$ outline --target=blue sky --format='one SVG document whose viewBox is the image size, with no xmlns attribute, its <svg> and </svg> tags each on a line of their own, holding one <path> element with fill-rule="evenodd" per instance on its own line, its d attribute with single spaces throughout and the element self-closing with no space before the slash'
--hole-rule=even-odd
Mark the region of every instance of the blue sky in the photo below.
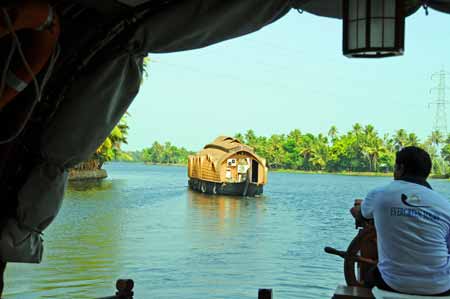
<svg viewBox="0 0 450 299">
<path fill-rule="evenodd" d="M 450 16 L 430 9 L 429 17 L 421 10 L 406 19 L 405 55 L 401 57 L 373 60 L 348 59 L 342 55 L 342 21 L 317 16 L 292 10 L 287 16 L 255 33 L 197 50 L 164 54 L 151 54 L 150 75 L 143 85 L 139 94 L 129 109 L 129 144 L 123 149 L 134 150 L 150 146 L 155 141 L 170 141 L 176 145 L 198 150 L 219 135 L 233 135 L 251 128 L 259 135 L 270 135 L 276 133 L 287 133 L 296 127 L 303 132 L 326 133 L 331 125 L 336 125 L 340 133 L 348 131 L 354 123 L 373 124 L 380 134 L 391 133 L 400 128 L 415 132 L 422 138 L 426 137 L 432 129 L 434 110 L 427 105 L 434 97 L 428 92 L 437 83 L 430 80 L 431 74 L 445 68 L 450 71 Z M 447 83 L 450 86 L 450 76 Z"/>
</svg>

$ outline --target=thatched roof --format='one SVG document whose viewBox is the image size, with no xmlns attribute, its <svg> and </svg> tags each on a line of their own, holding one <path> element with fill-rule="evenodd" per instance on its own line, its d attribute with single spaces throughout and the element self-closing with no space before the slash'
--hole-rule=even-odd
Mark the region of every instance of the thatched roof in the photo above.
<svg viewBox="0 0 450 299">
<path fill-rule="evenodd" d="M 231 137 L 223 136 L 218 136 L 212 143 L 208 144 L 203 148 L 205 149 L 209 149 L 213 148 L 218 149 L 225 152 L 234 152 L 239 151 L 244 149 L 247 151 L 254 152 L 253 148 L 242 143 L 237 139 Z"/>
<path fill-rule="evenodd" d="M 218 136 L 212 143 L 208 144 L 199 152 L 195 155 L 198 156 L 205 157 L 209 160 L 216 166 L 221 164 L 225 160 L 239 152 L 244 152 L 250 155 L 261 164 L 266 165 L 266 161 L 255 153 L 253 148 L 240 142 L 239 140 L 231 137 L 223 136 Z"/>
</svg>

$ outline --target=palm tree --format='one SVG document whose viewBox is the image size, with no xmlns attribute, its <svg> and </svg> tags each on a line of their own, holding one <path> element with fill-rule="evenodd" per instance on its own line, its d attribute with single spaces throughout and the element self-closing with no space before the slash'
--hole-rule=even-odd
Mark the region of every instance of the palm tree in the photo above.
<svg viewBox="0 0 450 299">
<path fill-rule="evenodd" d="M 420 143 L 418 138 L 416 134 L 415 133 L 411 133 L 408 135 L 407 144 L 405 145 L 410 146 L 418 146 L 419 144 Z"/>
<path fill-rule="evenodd" d="M 402 149 L 407 144 L 408 138 L 407 132 L 403 129 L 399 129 L 396 133 L 394 137 L 394 143 L 396 151 L 398 151 Z"/>
<path fill-rule="evenodd" d="M 328 136 L 333 144 L 336 139 L 337 139 L 338 131 L 336 126 L 332 125 L 329 130 L 328 132 Z"/>
<path fill-rule="evenodd" d="M 364 133 L 369 136 L 376 134 L 375 129 L 373 125 L 368 124 L 368 126 L 367 124 L 364 128 Z"/>
<path fill-rule="evenodd" d="M 362 133 L 362 126 L 358 123 L 357 123 L 353 125 L 353 133 L 356 135 L 360 135 L 358 134 Z"/>
<path fill-rule="evenodd" d="M 245 141 L 245 138 L 243 134 L 242 133 L 238 133 L 234 135 L 234 138 L 241 142 L 242 143 L 246 142 Z"/>
<path fill-rule="evenodd" d="M 253 146 L 254 145 L 257 138 L 255 132 L 253 130 L 249 129 L 244 135 L 245 139 L 245 143 L 251 146 Z"/>
<path fill-rule="evenodd" d="M 370 143 L 370 145 L 365 147 L 365 151 L 368 157 L 369 161 L 369 171 L 373 171 L 377 172 L 378 170 L 378 160 L 382 154 L 386 152 L 386 148 L 384 146 L 383 142 L 380 138 L 376 137 L 376 138 L 372 139 Z"/>
<path fill-rule="evenodd" d="M 99 161 L 99 169 L 104 164 L 102 163 L 109 161 L 120 158 L 122 156 L 127 157 L 121 150 L 121 144 L 127 144 L 127 138 L 129 126 L 127 124 L 126 114 L 121 119 L 119 123 L 113 129 L 108 137 L 104 141 L 97 149 L 91 160 L 95 160 Z"/>
<path fill-rule="evenodd" d="M 386 134 L 383 135 L 383 143 L 385 146 L 387 150 L 387 151 L 391 152 L 395 152 L 395 146 L 394 139 L 390 137 L 390 135 L 386 133 Z"/>
<path fill-rule="evenodd" d="M 300 130 L 299 129 L 295 129 L 291 131 L 287 136 L 287 138 L 291 138 L 295 140 L 297 142 L 301 140 L 302 134 Z"/>
<path fill-rule="evenodd" d="M 444 137 L 440 131 L 434 130 L 436 131 L 433 131 L 430 137 L 430 139 L 431 143 L 437 147 L 444 141 Z"/>
<path fill-rule="evenodd" d="M 321 134 L 319 134 L 318 137 L 313 140 L 312 146 L 310 154 L 310 160 L 309 160 L 312 166 L 317 170 L 321 170 L 325 169 L 327 163 L 328 157 L 328 149 L 329 149 L 328 145 L 327 138 Z"/>
</svg>

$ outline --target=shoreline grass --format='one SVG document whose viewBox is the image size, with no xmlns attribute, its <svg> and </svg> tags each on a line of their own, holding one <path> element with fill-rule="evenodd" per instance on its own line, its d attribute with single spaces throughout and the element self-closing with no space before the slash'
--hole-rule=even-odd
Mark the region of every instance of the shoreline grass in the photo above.
<svg viewBox="0 0 450 299">
<path fill-rule="evenodd" d="M 269 169 L 269 172 L 290 173 L 308 174 L 327 175 L 336 175 L 355 176 L 378 177 L 393 177 L 393 172 L 357 172 L 343 171 L 339 172 L 317 171 L 310 171 L 290 169 L 276 168 L 278 169 Z M 187 167 L 187 164 L 177 163 L 178 164 L 162 163 L 154 163 L 139 161 L 134 161 L 131 163 L 142 163 L 146 165 L 153 166 L 170 166 Z M 450 178 L 445 175 L 431 174 L 429 179 L 443 179 L 450 180 Z M 114 161 L 117 162 L 119 161 Z"/>
<path fill-rule="evenodd" d="M 373 172 L 347 172 L 349 171 L 341 172 L 343 171 L 339 172 L 317 171 L 307 171 L 303 170 L 285 169 L 271 169 L 268 171 L 272 172 L 291 173 L 311 174 L 326 175 L 338 175 L 355 176 L 386 177 L 392 177 L 394 173 L 388 172 L 389 173 Z"/>
<path fill-rule="evenodd" d="M 307 171 L 303 170 L 285 169 L 269 169 L 270 172 L 291 173 L 311 174 L 326 175 L 335 175 L 356 176 L 379 177 L 393 177 L 393 173 L 391 172 L 381 173 L 383 172 L 352 172 L 348 171 L 342 172 L 338 172 L 316 171 Z M 431 174 L 429 178 L 432 179 L 445 179 L 449 180 L 450 178 L 448 176 L 444 175 L 435 174 Z"/>
</svg>

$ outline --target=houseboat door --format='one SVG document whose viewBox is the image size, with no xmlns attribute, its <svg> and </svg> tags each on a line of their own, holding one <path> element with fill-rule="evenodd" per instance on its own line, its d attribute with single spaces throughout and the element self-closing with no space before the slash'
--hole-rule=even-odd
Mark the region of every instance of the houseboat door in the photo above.
<svg viewBox="0 0 450 299">
<path fill-rule="evenodd" d="M 255 160 L 252 159 L 252 178 L 251 182 L 254 183 L 258 183 L 259 171 L 259 163 Z"/>
</svg>

